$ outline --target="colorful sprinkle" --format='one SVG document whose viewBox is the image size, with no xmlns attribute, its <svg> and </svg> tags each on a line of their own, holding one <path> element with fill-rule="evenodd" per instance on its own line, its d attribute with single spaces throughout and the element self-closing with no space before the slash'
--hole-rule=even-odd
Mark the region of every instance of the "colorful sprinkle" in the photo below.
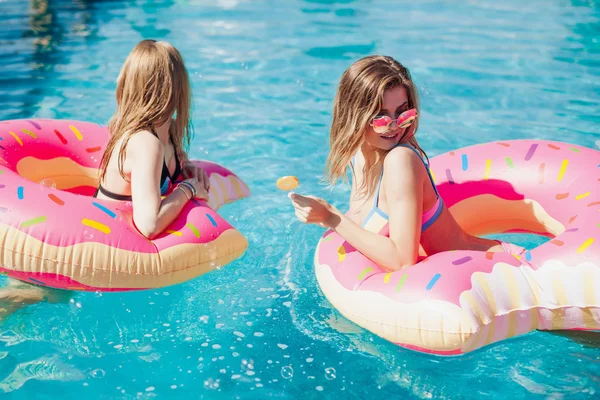
<svg viewBox="0 0 600 400">
<path fill-rule="evenodd" d="M 358 274 L 357 280 L 362 280 L 369 272 L 373 271 L 373 269 L 372 267 L 368 267 L 368 268 L 363 269 L 359 275 Z"/>
<path fill-rule="evenodd" d="M 59 131 L 55 129 L 54 132 L 55 134 L 64 145 L 66 145 L 68 143 L 66 139 Z"/>
<path fill-rule="evenodd" d="M 337 250 L 338 256 L 338 262 L 343 262 L 346 256 L 346 252 L 345 249 L 342 244 Z"/>
<path fill-rule="evenodd" d="M 330 235 L 322 239 L 322 242 L 327 242 L 333 240 L 333 236 Z"/>
<path fill-rule="evenodd" d="M 454 184 L 455 183 L 453 179 L 452 174 L 450 170 L 451 169 L 446 169 L 446 176 L 448 180 L 448 181 L 450 184 Z"/>
<path fill-rule="evenodd" d="M 532 144 L 528 150 L 525 157 L 525 161 L 529 161 L 532 158 L 538 147 L 538 144 Z"/>
<path fill-rule="evenodd" d="M 23 200 L 24 196 L 24 190 L 23 186 L 19 186 L 17 189 L 17 195 L 19 200 Z"/>
<path fill-rule="evenodd" d="M 548 144 L 548 147 L 554 150 L 560 150 L 560 147 L 557 146 L 552 144 Z"/>
<path fill-rule="evenodd" d="M 4 184 L 0 184 L 0 189 L 4 188 L 6 186 Z"/>
<path fill-rule="evenodd" d="M 576 215 L 574 216 L 569 219 L 569 224 L 571 224 L 576 219 L 578 215 Z"/>
<path fill-rule="evenodd" d="M 441 276 L 441 274 L 437 273 L 437 274 L 433 276 L 433 277 L 429 283 L 426 288 L 428 291 L 432 289 L 435 284 L 439 279 Z"/>
<path fill-rule="evenodd" d="M 455 265 L 461 265 L 468 262 L 472 260 L 472 257 L 468 256 L 461 258 L 453 261 L 452 264 Z"/>
<path fill-rule="evenodd" d="M 35 139 L 37 139 L 37 135 L 29 130 L 24 128 L 22 130 L 23 134 L 24 133 Z"/>
<path fill-rule="evenodd" d="M 392 273 L 393 272 L 390 272 L 384 275 L 384 281 L 383 279 L 384 284 L 387 284 L 390 280 Z"/>
<path fill-rule="evenodd" d="M 456 155 L 455 154 L 455 152 L 454 151 L 450 151 L 449 155 L 450 154 L 452 156 Z"/>
<path fill-rule="evenodd" d="M 30 226 L 44 222 L 48 219 L 47 218 L 46 216 L 41 216 L 22 222 L 20 225 L 21 228 L 26 228 Z"/>
<path fill-rule="evenodd" d="M 99 222 L 85 218 L 83 218 L 81 222 L 85 226 L 95 229 L 108 235 L 111 231 L 111 229 L 107 226 Z"/>
<path fill-rule="evenodd" d="M 37 284 L 42 285 L 47 285 L 43 282 L 38 280 L 31 277 L 29 277 L 29 280 Z"/>
<path fill-rule="evenodd" d="M 183 236 L 182 232 L 173 230 L 166 230 L 165 232 L 168 234 L 170 234 L 181 237 Z"/>
<path fill-rule="evenodd" d="M 51 193 L 47 195 L 52 201 L 61 206 L 65 204 L 65 202 L 61 199 L 59 198 L 55 195 Z"/>
<path fill-rule="evenodd" d="M 585 251 L 594 241 L 594 238 L 589 238 L 577 249 L 577 253 L 581 253 Z"/>
<path fill-rule="evenodd" d="M 544 177 L 545 163 L 541 163 L 543 164 L 540 164 L 538 174 L 538 180 L 539 184 L 543 184 L 544 182 Z"/>
<path fill-rule="evenodd" d="M 116 218 L 116 214 L 111 210 L 100 204 L 96 202 L 93 202 L 92 204 L 99 209 L 108 215 L 112 218 Z"/>
<path fill-rule="evenodd" d="M 9 134 L 12 135 L 19 144 L 21 146 L 23 146 L 23 142 L 22 141 L 14 132 L 10 131 L 9 130 Z"/>
<path fill-rule="evenodd" d="M 486 259 L 491 260 L 493 259 L 494 252 L 486 252 Z"/>
<path fill-rule="evenodd" d="M 600 201 L 597 201 L 590 203 L 586 206 L 588 207 L 597 206 L 595 205 L 600 205 Z"/>
<path fill-rule="evenodd" d="M 568 193 L 560 193 L 555 196 L 557 200 L 561 200 L 565 199 L 569 197 L 570 193 L 566 192 Z"/>
<path fill-rule="evenodd" d="M 4 174 L 4 170 L 0 170 L 0 174 Z"/>
<path fill-rule="evenodd" d="M 576 232 L 580 229 L 578 228 L 571 228 L 569 229 L 568 229 L 564 232 L 567 233 Z"/>
<path fill-rule="evenodd" d="M 73 125 L 69 125 L 69 128 L 74 132 L 76 136 L 79 141 L 82 141 L 83 139 L 81 132 L 74 126 Z"/>
<path fill-rule="evenodd" d="M 31 120 L 27 120 L 27 122 L 28 122 L 36 128 L 36 129 L 41 130 L 41 126 L 35 122 Z"/>
<path fill-rule="evenodd" d="M 484 175 L 484 180 L 488 180 L 490 172 L 491 166 L 491 159 L 487 159 L 486 162 L 485 170 Z"/>
<path fill-rule="evenodd" d="M 576 195 L 576 200 L 580 200 L 590 195 L 590 192 L 586 192 L 586 193 L 581 194 L 577 196 Z"/>
<path fill-rule="evenodd" d="M 514 168 L 514 165 L 512 159 L 510 157 L 506 157 L 506 161 L 507 165 L 511 168 Z"/>
<path fill-rule="evenodd" d="M 570 150 L 571 150 L 578 153 L 580 152 L 580 150 L 576 148 L 571 147 Z"/>
<path fill-rule="evenodd" d="M 554 239 L 549 242 L 552 244 L 560 247 L 564 245 L 564 242 L 560 240 Z"/>
<path fill-rule="evenodd" d="M 217 227 L 217 223 L 216 222 L 212 216 L 208 214 L 206 214 L 206 216 L 214 227 Z"/>
<path fill-rule="evenodd" d="M 191 230 L 194 235 L 199 239 L 201 235 L 200 232 L 192 223 L 188 222 L 187 224 L 186 222 L 186 227 Z"/>
<path fill-rule="evenodd" d="M 91 153 L 97 152 L 101 150 L 103 148 L 99 146 L 95 147 L 89 148 L 86 148 L 86 152 Z"/>
<path fill-rule="evenodd" d="M 407 279 L 408 275 L 409 274 L 405 274 L 403 275 L 402 275 L 395 289 L 396 292 L 399 292 L 405 283 Z"/>
<path fill-rule="evenodd" d="M 506 147 L 510 147 L 510 145 L 511 144 L 507 143 L 500 142 L 496 144 Z"/>
<path fill-rule="evenodd" d="M 568 159 L 564 159 L 566 160 L 563 160 L 559 174 L 557 178 L 558 182 L 562 181 L 563 178 L 565 174 L 568 164 Z"/>
<path fill-rule="evenodd" d="M 468 155 L 466 154 L 462 154 L 462 169 L 463 171 L 467 171 L 468 169 Z"/>
</svg>

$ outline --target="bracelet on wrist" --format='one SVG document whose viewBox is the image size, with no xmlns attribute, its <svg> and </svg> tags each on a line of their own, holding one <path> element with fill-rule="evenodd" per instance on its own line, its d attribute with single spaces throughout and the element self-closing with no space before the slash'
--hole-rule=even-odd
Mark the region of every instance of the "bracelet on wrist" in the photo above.
<svg viewBox="0 0 600 400">
<path fill-rule="evenodd" d="M 186 190 L 182 188 L 179 184 L 175 189 L 175 190 L 179 189 L 183 192 L 189 202 L 190 198 L 191 200 L 191 198 L 190 194 L 189 196 Z"/>
<path fill-rule="evenodd" d="M 192 194 L 192 197 L 195 197 L 196 195 L 196 190 L 194 186 L 190 183 L 185 181 L 183 181 L 179 184 L 182 185 L 183 185 L 189 189 Z"/>
</svg>

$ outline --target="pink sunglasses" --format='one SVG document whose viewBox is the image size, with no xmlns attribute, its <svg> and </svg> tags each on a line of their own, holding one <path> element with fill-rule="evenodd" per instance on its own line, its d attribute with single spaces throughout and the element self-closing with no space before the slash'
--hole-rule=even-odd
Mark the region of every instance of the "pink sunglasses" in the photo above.
<svg viewBox="0 0 600 400">
<path fill-rule="evenodd" d="M 417 118 L 418 114 L 415 108 L 413 108 L 406 111 L 399 115 L 397 119 L 393 119 L 387 116 L 374 117 L 370 123 L 370 125 L 376 133 L 380 134 L 388 131 L 392 123 L 395 122 L 398 128 L 402 129 L 410 126 Z"/>
</svg>

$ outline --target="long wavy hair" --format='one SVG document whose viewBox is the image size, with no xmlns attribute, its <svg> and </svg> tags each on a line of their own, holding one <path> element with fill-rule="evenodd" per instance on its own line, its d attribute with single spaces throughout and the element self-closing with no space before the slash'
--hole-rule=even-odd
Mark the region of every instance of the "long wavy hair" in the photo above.
<svg viewBox="0 0 600 400">
<path fill-rule="evenodd" d="M 420 115 L 418 92 L 409 72 L 401 63 L 388 56 L 373 55 L 365 57 L 352 64 L 342 75 L 334 102 L 332 125 L 330 132 L 330 152 L 326 162 L 325 180 L 332 186 L 340 179 L 347 182 L 347 169 L 350 164 L 354 175 L 354 168 L 351 164 L 352 156 L 357 152 L 364 142 L 367 128 L 371 119 L 377 115 L 383 104 L 383 95 L 386 90 L 401 86 L 406 88 L 408 99 L 408 107 L 416 109 Z M 363 170 L 365 178 L 358 189 L 359 193 L 368 197 L 374 193 L 376 189 L 378 173 L 381 169 L 385 156 L 389 151 L 378 150 L 376 160 L 370 165 L 366 165 Z M 418 117 L 404 134 L 400 142 L 412 144 L 425 158 L 426 154 L 419 145 L 415 137 L 418 127 Z"/>
<path fill-rule="evenodd" d="M 166 41 L 144 40 L 137 44 L 128 56 L 118 76 L 116 94 L 117 108 L 108 125 L 110 138 L 100 163 L 100 182 L 104 178 L 108 164 L 117 143 L 122 139 L 118 156 L 118 173 L 126 180 L 123 169 L 127 144 L 132 135 L 140 131 L 164 124 L 175 114 L 175 118 L 170 121 L 170 134 L 179 158 L 184 159 L 184 148 L 189 148 L 192 132 L 190 120 L 190 111 L 192 100 L 188 74 L 182 57 L 177 49 Z"/>
</svg>

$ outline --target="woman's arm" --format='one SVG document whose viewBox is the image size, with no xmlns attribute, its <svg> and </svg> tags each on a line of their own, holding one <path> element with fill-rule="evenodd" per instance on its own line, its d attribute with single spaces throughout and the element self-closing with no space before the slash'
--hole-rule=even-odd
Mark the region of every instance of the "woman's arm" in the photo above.
<svg viewBox="0 0 600 400">
<path fill-rule="evenodd" d="M 296 209 L 296 214 L 301 221 L 307 223 L 315 223 L 334 230 L 356 249 L 386 270 L 395 271 L 415 264 L 419 251 L 423 188 L 423 170 L 422 163 L 410 149 L 398 148 L 388 154 L 384 163 L 385 171 L 383 185 L 389 210 L 390 238 L 365 230 L 327 202 L 312 196 L 290 195 Z"/>
<path fill-rule="evenodd" d="M 162 199 L 159 188 L 163 161 L 163 148 L 161 142 L 149 132 L 142 131 L 131 138 L 127 147 L 128 155 L 131 159 L 131 186 L 133 213 L 133 219 L 137 228 L 145 237 L 152 239 L 164 230 L 179 214 L 192 195 L 191 191 L 186 187 L 181 187 Z"/>
</svg>

